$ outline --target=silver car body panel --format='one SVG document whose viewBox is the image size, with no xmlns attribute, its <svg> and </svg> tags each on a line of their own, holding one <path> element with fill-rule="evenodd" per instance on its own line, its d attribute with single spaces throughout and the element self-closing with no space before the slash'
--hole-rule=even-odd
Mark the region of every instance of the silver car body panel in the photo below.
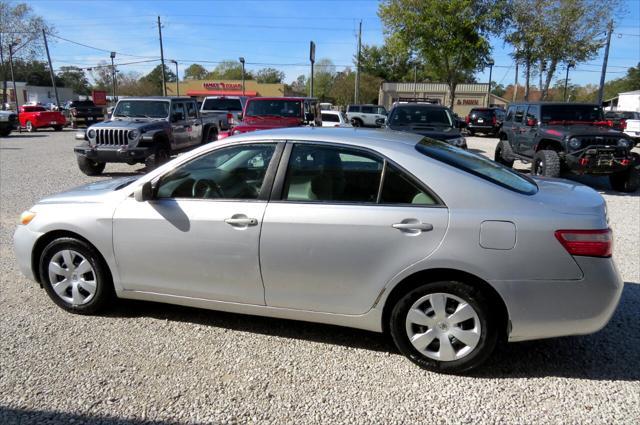
<svg viewBox="0 0 640 425">
<path fill-rule="evenodd" d="M 118 297 L 157 301 L 241 313 L 310 321 L 381 331 L 385 303 L 396 285 L 418 272 L 447 269 L 473 274 L 493 287 L 507 306 L 510 323 L 509 339 L 515 341 L 594 332 L 606 324 L 616 307 L 623 285 L 612 258 L 571 257 L 554 237 L 555 229 L 601 229 L 607 227 L 604 198 L 586 186 L 562 180 L 536 179 L 540 192 L 530 196 L 522 195 L 420 154 L 415 147 L 421 136 L 384 130 L 300 128 L 257 132 L 231 137 L 219 144 L 206 145 L 181 156 L 116 191 L 117 183 L 100 183 L 44 199 L 31 209 L 37 216 L 28 226 L 18 226 L 14 238 L 20 270 L 32 279 L 31 253 L 38 238 L 49 232 L 63 230 L 83 236 L 103 254 L 112 274 Z M 198 155 L 231 144 L 275 141 L 333 143 L 367 149 L 395 162 L 426 185 L 444 201 L 441 207 L 323 204 L 275 201 L 234 202 L 209 200 L 171 201 L 173 209 L 159 201 L 138 203 L 131 196 L 134 189 Z M 390 226 L 409 217 L 433 224 L 433 230 L 412 236 Z M 256 225 L 238 230 L 219 220 L 241 213 L 256 219 Z"/>
</svg>

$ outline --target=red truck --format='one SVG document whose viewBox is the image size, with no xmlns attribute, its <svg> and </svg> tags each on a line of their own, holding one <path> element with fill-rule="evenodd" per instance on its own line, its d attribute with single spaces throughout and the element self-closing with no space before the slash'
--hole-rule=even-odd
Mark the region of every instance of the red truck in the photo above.
<svg viewBox="0 0 640 425">
<path fill-rule="evenodd" d="M 49 111 L 40 106 L 21 106 L 19 109 L 19 121 L 21 126 L 27 129 L 28 132 L 33 132 L 40 128 L 51 127 L 56 131 L 61 131 L 66 124 L 66 120 L 63 114 L 58 111 Z"/>
<path fill-rule="evenodd" d="M 259 130 L 310 125 L 315 126 L 321 126 L 322 124 L 318 101 L 314 98 L 292 97 L 259 97 L 247 99 L 242 116 L 242 122 L 226 132 L 220 132 L 218 139 L 234 135 Z"/>
</svg>

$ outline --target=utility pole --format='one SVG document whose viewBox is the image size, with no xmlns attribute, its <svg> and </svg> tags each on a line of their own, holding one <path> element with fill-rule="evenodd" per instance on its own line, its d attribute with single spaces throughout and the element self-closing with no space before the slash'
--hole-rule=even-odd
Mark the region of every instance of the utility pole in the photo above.
<svg viewBox="0 0 640 425">
<path fill-rule="evenodd" d="M 166 96 L 165 64 L 164 57 L 163 48 L 162 33 L 161 28 L 162 28 L 160 16 L 157 17 L 157 22 L 159 34 L 160 48 L 161 57 L 162 79 L 162 96 Z"/>
<path fill-rule="evenodd" d="M 414 88 L 414 101 L 417 101 L 417 62 L 414 61 Z"/>
<path fill-rule="evenodd" d="M 2 97 L 2 101 L 1 110 L 6 110 L 6 72 L 4 66 L 4 59 L 2 45 L 2 32 L 0 32 L 0 66 L 2 70 L 2 77 L 3 84 Z"/>
<path fill-rule="evenodd" d="M 178 62 L 177 60 L 173 60 L 171 61 L 175 64 L 176 70 L 176 82 L 177 96 L 180 96 L 179 83 L 179 75 Z M 243 72 L 243 84 L 244 82 L 244 70 Z M 243 91 L 243 96 L 244 94 L 244 89 Z M 244 83 L 243 86 L 244 88 Z"/>
<path fill-rule="evenodd" d="M 115 102 L 116 100 L 117 92 L 116 85 L 117 87 L 116 72 L 114 61 L 117 52 L 113 51 L 111 53 L 110 51 L 110 56 L 112 65 L 111 65 L 112 87 L 112 101 Z"/>
<path fill-rule="evenodd" d="M 512 98 L 512 102 L 516 102 L 518 89 L 518 76 L 519 70 L 518 61 L 516 58 L 515 67 L 515 78 L 514 89 Z"/>
<path fill-rule="evenodd" d="M 492 69 L 495 63 L 493 59 L 490 59 L 487 63 L 488 66 L 489 64 L 490 72 L 489 77 L 489 81 L 487 95 L 487 107 L 491 106 L 490 105 L 491 88 L 492 80 Z"/>
<path fill-rule="evenodd" d="M 314 97 L 314 74 L 315 52 L 315 44 L 312 40 L 310 43 L 310 61 L 311 65 L 310 84 L 310 97 Z"/>
<path fill-rule="evenodd" d="M 14 75 L 13 62 L 13 44 L 9 44 L 9 54 L 10 70 L 13 87 L 14 94 L 16 105 L 16 113 L 19 119 L 19 104 L 17 88 L 15 79 Z M 21 126 L 19 125 L 18 124 L 19 132 L 21 132 Z"/>
<path fill-rule="evenodd" d="M 60 110 L 60 104 L 56 85 L 54 72 L 51 59 L 45 30 L 43 29 L 42 31 L 43 35 L 44 43 L 47 56 L 52 84 L 52 86 L 54 90 L 54 92 L 56 103 L 58 110 Z"/>
<path fill-rule="evenodd" d="M 360 81 L 360 74 L 361 52 L 361 41 L 362 25 L 362 21 L 360 21 L 359 26 L 358 38 L 357 57 L 356 77 L 355 80 L 355 90 L 354 103 L 357 104 L 359 103 Z"/>
<path fill-rule="evenodd" d="M 598 102 L 597 100 L 598 105 L 602 105 L 603 99 L 605 79 L 610 45 L 611 37 L 613 29 L 613 20 L 610 20 L 607 31 L 607 39 L 602 69 L 601 73 L 600 84 L 598 94 Z"/>
<path fill-rule="evenodd" d="M 564 88 L 564 92 L 563 96 L 564 102 L 567 102 L 567 89 L 568 83 L 569 69 L 575 66 L 575 62 L 573 61 L 569 61 L 566 66 L 566 74 Z"/>
<path fill-rule="evenodd" d="M 245 93 L 245 58 L 243 57 L 239 57 L 239 60 L 242 65 L 242 94 L 244 97 Z"/>
</svg>

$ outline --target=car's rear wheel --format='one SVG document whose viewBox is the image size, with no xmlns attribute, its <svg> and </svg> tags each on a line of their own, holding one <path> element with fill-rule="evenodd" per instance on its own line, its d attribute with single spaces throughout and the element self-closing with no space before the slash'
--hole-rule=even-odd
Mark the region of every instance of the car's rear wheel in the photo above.
<svg viewBox="0 0 640 425">
<path fill-rule="evenodd" d="M 218 137 L 218 134 L 216 130 L 212 128 L 210 129 L 209 129 L 205 138 L 204 141 L 205 145 L 207 143 L 211 143 L 216 141 Z"/>
<path fill-rule="evenodd" d="M 152 154 L 145 159 L 145 165 L 148 171 L 152 170 L 167 162 L 170 158 L 168 150 L 164 147 L 157 147 L 153 154 Z"/>
<path fill-rule="evenodd" d="M 51 299 L 60 307 L 70 312 L 81 314 L 95 314 L 105 307 L 111 300 L 113 296 L 113 288 L 110 275 L 99 253 L 89 244 L 81 240 L 68 237 L 61 237 L 50 242 L 44 249 L 40 258 L 40 274 L 44 288 Z"/>
<path fill-rule="evenodd" d="M 106 164 L 102 162 L 97 162 L 90 159 L 85 156 L 78 156 L 77 161 L 79 168 L 83 173 L 89 176 L 96 176 L 102 174 L 105 168 Z"/>
<path fill-rule="evenodd" d="M 25 125 L 27 132 L 33 132 L 37 131 L 37 129 L 33 124 L 31 121 L 27 121 Z"/>
<path fill-rule="evenodd" d="M 513 167 L 514 161 L 513 153 L 510 145 L 508 140 L 500 140 L 496 147 L 494 156 L 494 160 L 499 163 L 504 165 L 510 168 Z"/>
<path fill-rule="evenodd" d="M 358 119 L 359 118 L 355 118 L 351 120 L 351 125 L 354 127 L 362 127 L 363 125 L 363 124 L 362 120 Z"/>
<path fill-rule="evenodd" d="M 548 177 L 560 177 L 561 165 L 559 156 L 557 152 L 552 150 L 539 150 L 534 156 L 532 163 L 532 174 L 534 175 Z"/>
<path fill-rule="evenodd" d="M 491 314 L 488 301 L 479 289 L 461 282 L 453 281 L 441 281 L 423 285 L 409 292 L 397 301 L 391 313 L 389 326 L 393 340 L 400 351 L 412 361 L 425 369 L 449 373 L 461 373 L 478 367 L 491 355 L 498 341 L 497 321 Z"/>
</svg>

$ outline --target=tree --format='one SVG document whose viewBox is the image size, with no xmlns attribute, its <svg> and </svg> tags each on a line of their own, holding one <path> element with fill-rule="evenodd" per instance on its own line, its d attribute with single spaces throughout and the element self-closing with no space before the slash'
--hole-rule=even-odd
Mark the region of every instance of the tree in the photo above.
<svg viewBox="0 0 640 425">
<path fill-rule="evenodd" d="M 184 70 L 184 80 L 202 80 L 206 78 L 208 71 L 202 65 L 198 64 L 192 64 Z"/>
<path fill-rule="evenodd" d="M 285 77 L 285 73 L 274 68 L 264 68 L 260 70 L 255 74 L 256 81 L 259 83 L 282 83 Z"/>
<path fill-rule="evenodd" d="M 85 73 L 82 69 L 77 67 L 71 66 L 65 66 L 61 68 L 60 72 L 58 72 L 57 77 L 61 80 L 65 87 L 72 88 L 75 93 L 82 95 L 88 95 L 90 92 L 90 87 L 89 82 Z"/>
<path fill-rule="evenodd" d="M 231 60 L 225 60 L 216 66 L 211 72 L 207 74 L 206 79 L 232 80 L 242 80 L 242 64 L 239 62 Z M 245 70 L 245 80 L 252 80 L 253 76 L 250 71 Z"/>
<path fill-rule="evenodd" d="M 348 105 L 354 101 L 355 81 L 355 72 L 349 69 L 337 73 L 330 91 L 329 95 L 337 105 Z M 360 98 L 363 103 L 377 103 L 380 85 L 382 79 L 365 73 L 361 73 L 360 78 Z"/>
<path fill-rule="evenodd" d="M 491 93 L 497 96 L 502 97 L 503 97 L 506 91 L 506 90 L 503 84 L 498 84 L 494 81 L 492 81 L 491 84 Z"/>
<path fill-rule="evenodd" d="M 154 88 L 153 92 L 156 94 L 162 94 L 162 64 L 158 65 L 144 77 L 140 78 L 140 83 L 148 83 Z M 168 66 L 165 65 L 165 82 L 176 82 L 177 80 L 176 74 L 171 71 Z"/>
<path fill-rule="evenodd" d="M 94 80 L 93 89 L 111 91 L 112 87 L 112 69 L 110 64 L 105 61 L 100 61 L 96 67 L 90 69 L 91 77 Z"/>
<path fill-rule="evenodd" d="M 620 93 L 629 91 L 640 90 L 640 62 L 634 67 L 627 69 L 627 73 L 624 77 L 608 81 L 605 85 L 604 90 L 604 96 L 606 100 L 615 97 Z"/>
<path fill-rule="evenodd" d="M 296 80 L 289 85 L 285 83 L 285 96 L 305 96 L 308 94 L 307 90 L 306 75 L 299 75 Z"/>
<path fill-rule="evenodd" d="M 330 94 L 336 73 L 335 64 L 329 58 L 324 58 L 317 61 L 314 68 L 314 96 L 322 101 L 331 101 Z M 310 85 L 311 81 L 308 77 L 306 91 L 310 94 Z"/>
<path fill-rule="evenodd" d="M 407 50 L 422 62 L 428 64 L 435 78 L 447 84 L 451 94 L 449 106 L 452 108 L 457 85 L 466 80 L 471 74 L 483 68 L 490 58 L 491 49 L 488 37 L 499 33 L 502 29 L 506 14 L 505 0 L 385 0 L 379 7 L 379 15 L 384 25 L 388 40 L 394 44 L 396 51 Z"/>
<path fill-rule="evenodd" d="M 51 78 L 47 63 L 39 60 L 32 60 L 16 59 L 14 62 L 14 74 L 16 81 L 23 81 L 30 85 L 39 86 L 51 86 Z M 64 86 L 64 82 L 58 77 L 56 77 L 56 85 Z"/>
</svg>

